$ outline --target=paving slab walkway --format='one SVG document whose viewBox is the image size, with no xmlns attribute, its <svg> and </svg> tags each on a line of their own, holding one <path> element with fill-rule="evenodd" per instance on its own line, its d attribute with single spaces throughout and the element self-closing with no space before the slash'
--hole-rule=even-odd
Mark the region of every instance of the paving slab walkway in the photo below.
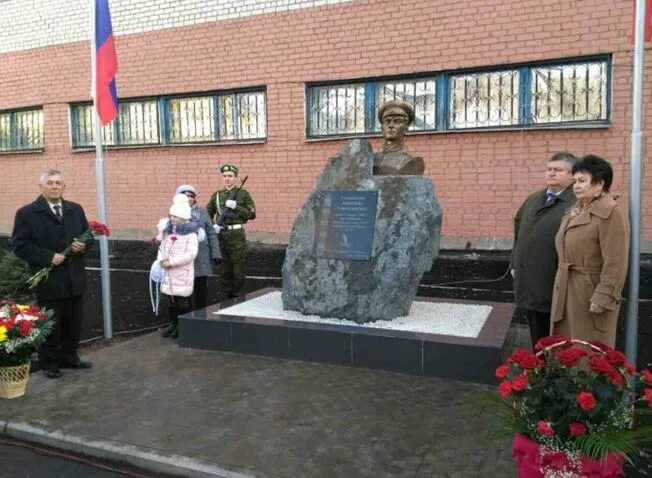
<svg viewBox="0 0 652 478">
<path fill-rule="evenodd" d="M 468 400 L 489 388 L 485 386 L 371 370 L 236 354 L 183 349 L 153 333 L 84 353 L 94 364 L 92 371 L 66 371 L 60 380 L 47 379 L 40 372 L 31 375 L 26 397 L 0 401 L 0 428 L 7 435 L 101 457 L 120 460 L 157 472 L 196 477 L 352 477 L 435 477 L 440 478 L 484 477 L 514 477 L 509 441 L 488 441 L 486 435 L 491 417 L 476 415 Z"/>
</svg>

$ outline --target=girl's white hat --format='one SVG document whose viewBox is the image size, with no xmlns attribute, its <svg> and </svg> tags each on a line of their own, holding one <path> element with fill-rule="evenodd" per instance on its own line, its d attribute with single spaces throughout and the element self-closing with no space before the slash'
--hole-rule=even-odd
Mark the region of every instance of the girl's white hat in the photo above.
<svg viewBox="0 0 652 478">
<path fill-rule="evenodd" d="M 171 208 L 170 206 L 169 214 L 183 219 L 188 220 L 191 218 L 191 208 L 188 201 L 188 197 L 183 194 L 175 194 Z"/>
</svg>

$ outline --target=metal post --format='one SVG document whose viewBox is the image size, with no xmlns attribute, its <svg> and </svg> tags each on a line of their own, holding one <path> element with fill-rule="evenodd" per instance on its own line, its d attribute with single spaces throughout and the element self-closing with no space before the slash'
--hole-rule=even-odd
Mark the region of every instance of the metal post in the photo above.
<svg viewBox="0 0 652 478">
<path fill-rule="evenodd" d="M 113 336 L 112 323 L 111 293 L 108 238 L 105 236 L 99 236 L 102 295 L 103 329 L 105 338 L 110 340 Z M 95 89 L 93 85 L 91 91 L 93 98 L 93 112 L 95 124 L 96 162 L 95 160 L 96 172 L 96 183 L 98 207 L 98 218 L 101 223 L 108 224 L 106 210 L 104 175 L 104 158 L 102 150 L 102 128 L 96 106 Z M 96 47 L 94 38 L 95 36 L 96 24 L 95 0 L 90 0 L 90 34 L 92 77 L 92 85 L 95 84 L 95 51 Z"/>
<path fill-rule="evenodd" d="M 105 339 L 111 339 L 113 335 L 112 324 L 111 291 L 110 278 L 109 257 L 108 238 L 105 236 L 99 236 L 100 252 L 101 277 L 102 291 L 102 303 L 104 334 Z M 102 129 L 99 116 L 95 107 L 94 109 L 96 148 L 96 181 L 98 208 L 98 218 L 101 223 L 107 224 L 107 219 L 105 197 L 104 170 L 104 158 L 102 150 Z"/>
<path fill-rule="evenodd" d="M 643 171 L 642 164 L 642 147 L 643 143 L 642 122 L 642 94 L 644 51 L 644 43 L 646 8 L 646 0 L 637 0 L 635 18 L 635 44 L 633 58 L 633 73 L 632 120 L 630 170 L 630 188 L 629 213 L 631 233 L 630 240 L 630 259 L 629 263 L 626 320 L 626 354 L 632 363 L 636 364 L 637 356 L 638 310 L 640 271 L 640 237 L 642 182 Z"/>
</svg>

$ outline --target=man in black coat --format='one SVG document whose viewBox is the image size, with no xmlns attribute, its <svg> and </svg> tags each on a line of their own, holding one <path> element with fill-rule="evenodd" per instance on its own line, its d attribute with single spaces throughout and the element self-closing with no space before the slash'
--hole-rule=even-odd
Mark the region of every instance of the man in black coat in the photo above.
<svg viewBox="0 0 652 478">
<path fill-rule="evenodd" d="M 573 179 L 571 169 L 577 158 L 569 152 L 560 152 L 553 155 L 547 162 L 545 179 L 547 187 L 530 194 L 518 211 L 514 220 L 514 241 L 512 257 L 512 275 L 514 279 L 515 305 L 526 314 L 533 346 L 542 337 L 549 335 L 550 325 L 550 311 L 554 281 L 557 268 L 558 259 L 555 244 L 555 238 L 565 211 L 575 203 L 575 196 L 571 186 Z"/>
<path fill-rule="evenodd" d="M 77 353 L 81 332 L 83 309 L 82 299 L 86 284 L 84 254 L 92 239 L 86 243 L 77 240 L 89 226 L 82 207 L 78 204 L 62 198 L 65 187 L 62 174 L 56 170 L 47 170 L 39 177 L 40 196 L 33 202 L 19 209 L 16 214 L 10 243 L 13 251 L 17 256 L 29 264 L 32 271 L 36 272 L 44 267 L 52 266 L 49 276 L 35 288 L 38 305 L 54 311 L 55 326 L 52 333 L 39 351 L 39 360 L 46 376 L 50 378 L 57 378 L 61 375 L 60 368 L 90 368 L 91 364 L 80 359 Z M 72 243 L 72 252 L 65 256 L 60 253 Z"/>
</svg>

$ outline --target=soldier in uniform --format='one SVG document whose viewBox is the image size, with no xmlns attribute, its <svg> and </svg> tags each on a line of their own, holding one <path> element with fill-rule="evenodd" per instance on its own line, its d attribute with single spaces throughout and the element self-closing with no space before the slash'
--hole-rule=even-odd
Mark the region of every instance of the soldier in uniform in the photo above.
<svg viewBox="0 0 652 478">
<path fill-rule="evenodd" d="M 220 275 L 224 291 L 229 297 L 239 297 L 245 293 L 245 277 L 244 268 L 247 252 L 247 243 L 243 225 L 256 217 L 254 201 L 248 191 L 237 187 L 238 168 L 231 164 L 224 164 L 220 169 L 225 187 L 212 195 L 206 207 L 209 214 L 215 224 L 214 229 L 218 234 L 222 259 L 220 266 Z M 217 225 L 218 219 L 223 215 L 224 217 L 222 225 Z"/>
</svg>

